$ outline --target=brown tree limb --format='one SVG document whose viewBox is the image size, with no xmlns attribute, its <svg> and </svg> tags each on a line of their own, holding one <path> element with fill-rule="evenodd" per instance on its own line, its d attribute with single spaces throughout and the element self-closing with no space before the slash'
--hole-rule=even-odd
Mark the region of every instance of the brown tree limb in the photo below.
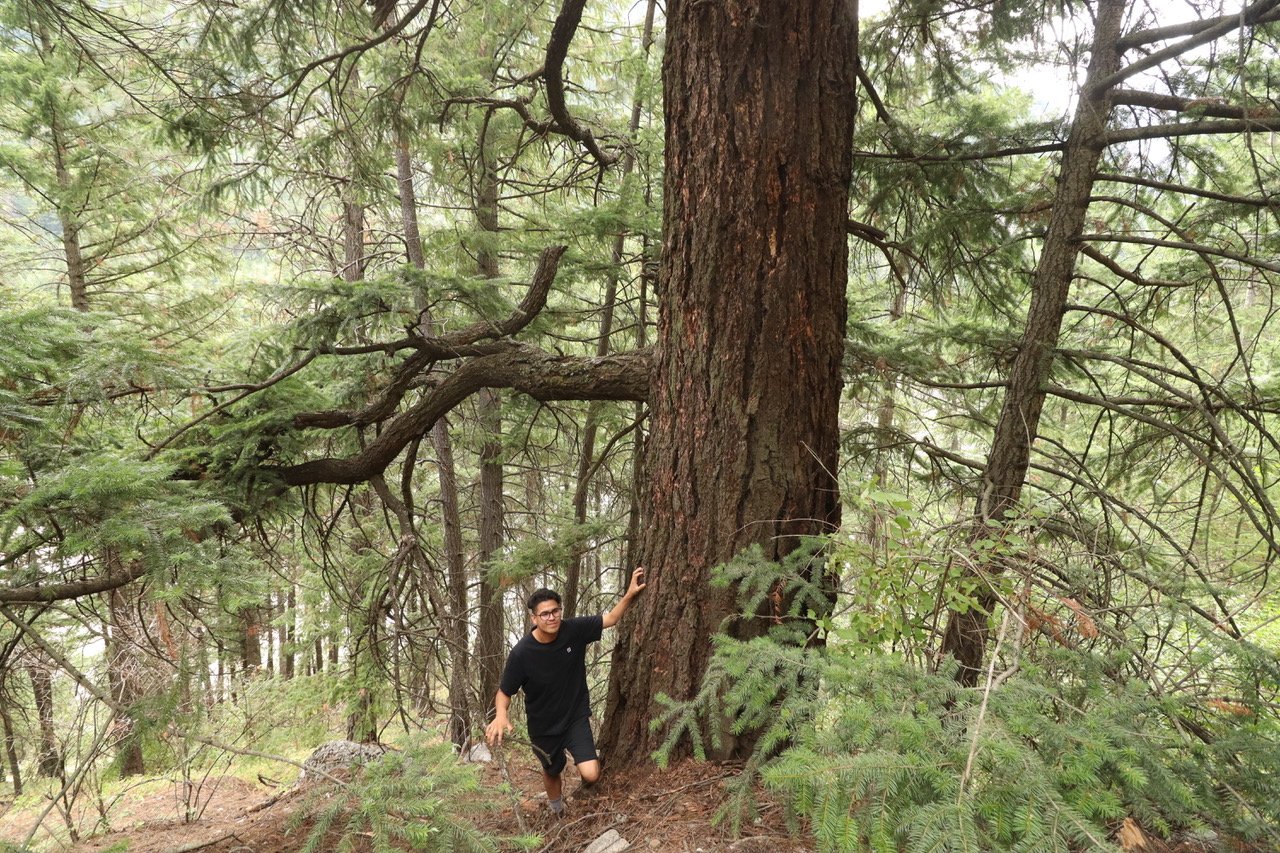
<svg viewBox="0 0 1280 853">
<path fill-rule="evenodd" d="M 1259 207 L 1267 207 L 1277 203 L 1277 198 L 1272 196 L 1241 196 L 1143 177 L 1129 175 L 1102 173 L 1096 179 L 1101 182 L 1123 183 L 1163 191 L 1196 196 L 1227 203 Z"/>
<path fill-rule="evenodd" d="M 934 155 L 924 154 L 892 153 L 855 150 L 853 155 L 856 159 L 860 158 L 871 159 L 888 159 L 903 162 L 912 162 L 925 164 L 967 162 L 1031 154 L 1053 153 L 1063 151 L 1067 143 L 1057 141 L 1017 146 L 1008 146 L 1003 148 Z"/>
<path fill-rule="evenodd" d="M 1158 66 L 1167 60 L 1181 55 L 1195 48 L 1213 41 L 1239 28 L 1255 25 L 1265 19 L 1269 19 L 1270 14 L 1280 8 L 1280 0 L 1258 0 L 1237 14 L 1213 19 L 1201 28 L 1194 30 L 1194 24 L 1187 25 L 1193 28 L 1185 39 L 1137 60 L 1090 84 L 1098 92 L 1102 92 L 1143 71 Z M 1117 49 L 1122 52 L 1133 46 L 1124 38 L 1117 41 Z"/>
<path fill-rule="evenodd" d="M 1127 50 L 1147 44 L 1195 35 L 1210 27 L 1218 26 L 1231 21 L 1238 21 L 1241 16 L 1237 13 L 1206 19 L 1197 19 L 1176 24 L 1136 31 L 1122 38 L 1119 43 L 1120 50 Z M 1280 8 L 1267 13 L 1260 14 L 1254 22 L 1256 24 L 1265 23 L 1280 19 Z"/>
<path fill-rule="evenodd" d="M 1222 257 L 1245 265 L 1272 272 L 1280 273 L 1280 263 L 1268 261 L 1219 248 L 1190 242 L 1145 237 L 1134 235 L 1108 234 L 1082 234 L 1079 239 L 1083 242 L 1135 244 L 1193 252 L 1198 254 Z"/>
<path fill-rule="evenodd" d="M 1267 104 L 1259 104 L 1248 106 L 1229 103 L 1220 98 L 1190 98 L 1175 95 L 1128 89 L 1117 89 L 1114 93 L 1114 104 L 1119 105 L 1133 106 L 1165 111 L 1184 113 L 1190 112 L 1200 115 L 1232 119 L 1260 119 L 1275 118 L 1278 114 L 1274 106 Z"/>
<path fill-rule="evenodd" d="M 46 603 L 77 598 L 122 587 L 141 578 L 148 571 L 141 561 L 135 561 L 122 572 L 108 572 L 78 581 L 71 581 L 51 584 L 35 583 L 13 588 L 0 588 L 0 604 L 23 604 Z"/>
<path fill-rule="evenodd" d="M 1187 122 L 1178 122 L 1121 129 L 1108 132 L 1106 136 L 1106 145 L 1114 145 L 1129 142 L 1190 136 L 1209 135 L 1241 134 L 1249 132 L 1272 131 L 1280 130 L 1280 115 L 1273 113 L 1263 117 L 1240 119 L 1217 119 Z"/>
<path fill-rule="evenodd" d="M 568 247 L 561 245 L 549 247 L 543 251 L 528 291 L 519 306 L 505 319 L 498 321 L 479 321 L 449 334 L 429 338 L 411 334 L 402 344 L 418 350 L 398 367 L 390 383 L 375 402 L 358 411 L 335 410 L 300 414 L 294 418 L 294 425 L 301 428 L 333 428 L 368 425 L 391 416 L 403 397 L 432 362 L 460 357 L 493 355 L 507 351 L 507 344 L 485 346 L 482 342 L 510 336 L 524 329 L 544 308 L 551 286 L 557 275 L 559 261 Z"/>
<path fill-rule="evenodd" d="M 442 381 L 423 400 L 390 421 L 382 432 L 361 451 L 351 457 L 318 459 L 273 470 L 286 486 L 326 483 L 353 484 L 364 480 L 383 471 L 410 441 L 419 436 L 471 394 L 484 387 L 516 389 L 539 400 L 646 400 L 649 380 L 649 351 L 640 351 L 597 358 L 550 355 L 532 347 L 513 344 L 504 352 L 472 359 Z"/>
</svg>

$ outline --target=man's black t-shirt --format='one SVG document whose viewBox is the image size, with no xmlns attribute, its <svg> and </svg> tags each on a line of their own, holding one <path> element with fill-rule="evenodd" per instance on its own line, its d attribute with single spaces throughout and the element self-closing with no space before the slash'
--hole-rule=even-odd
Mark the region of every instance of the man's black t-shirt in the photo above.
<svg viewBox="0 0 1280 853">
<path fill-rule="evenodd" d="M 603 628 L 602 615 L 564 619 L 555 640 L 545 644 L 538 641 L 530 631 L 517 643 L 508 656 L 500 684 L 503 693 L 512 698 L 522 687 L 525 692 L 526 713 L 529 733 L 533 738 L 563 734 L 573 722 L 591 716 L 586 678 L 586 645 L 601 640 Z"/>
</svg>

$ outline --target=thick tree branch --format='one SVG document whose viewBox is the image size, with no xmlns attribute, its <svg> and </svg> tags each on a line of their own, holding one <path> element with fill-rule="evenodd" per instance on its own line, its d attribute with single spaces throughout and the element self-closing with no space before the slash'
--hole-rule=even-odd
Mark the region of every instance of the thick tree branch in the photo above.
<svg viewBox="0 0 1280 853">
<path fill-rule="evenodd" d="M 1141 107 L 1158 110 L 1182 113 L 1191 112 L 1205 116 L 1234 119 L 1274 119 L 1278 114 L 1276 108 L 1268 104 L 1257 104 L 1250 106 L 1232 104 L 1220 98 L 1191 98 L 1130 89 L 1117 89 L 1113 94 L 1113 104 Z"/>
<path fill-rule="evenodd" d="M 1239 22 L 1240 13 L 1205 19 L 1197 19 L 1176 24 L 1136 31 L 1122 38 L 1119 43 L 1120 50 L 1125 51 L 1146 44 L 1197 35 L 1208 28 Z M 1273 8 L 1270 12 L 1259 13 L 1253 24 L 1265 23 L 1280 19 L 1280 9 Z"/>
<path fill-rule="evenodd" d="M 1030 154 L 1054 153 L 1064 150 L 1066 142 L 1049 142 L 984 150 L 961 152 L 953 154 L 931 155 L 903 153 L 891 153 L 854 150 L 854 158 L 881 159 L 927 164 L 934 163 L 948 163 L 978 161 Z"/>
<path fill-rule="evenodd" d="M 519 306 L 505 319 L 498 321 L 479 321 L 467 327 L 442 336 L 427 338 L 412 334 L 402 341 L 391 345 L 397 348 L 412 347 L 417 351 L 398 366 L 390 383 L 375 402 L 358 411 L 335 410 L 298 414 L 293 423 L 300 428 L 335 428 L 367 425 L 391 416 L 402 399 L 428 366 L 436 361 L 499 354 L 509 351 L 509 344 L 493 342 L 497 339 L 514 335 L 526 327 L 544 308 L 552 284 L 558 272 L 558 264 L 567 247 L 561 245 L 549 247 L 543 251 L 528 291 Z"/>
<path fill-rule="evenodd" d="M 1280 130 L 1280 115 L 1273 112 L 1269 116 L 1243 119 L 1217 119 L 1187 122 L 1178 122 L 1129 128 L 1111 131 L 1106 134 L 1106 145 L 1112 145 L 1129 142 L 1190 136 L 1209 135 L 1241 134 L 1249 132 L 1276 131 Z"/>
<path fill-rule="evenodd" d="M 1118 234 L 1083 234 L 1079 239 L 1083 242 L 1127 243 L 1174 249 L 1221 257 L 1246 265 L 1273 272 L 1280 273 L 1280 263 L 1270 262 L 1212 246 L 1187 242 Z"/>
<path fill-rule="evenodd" d="M 46 603 L 77 598 L 122 587 L 139 579 L 146 573 L 146 568 L 141 561 L 136 561 L 121 572 L 108 572 L 98 576 L 81 580 L 50 584 L 38 583 L 12 588 L 0 588 L 0 604 L 23 604 Z"/>
<path fill-rule="evenodd" d="M 344 459 L 324 458 L 273 470 L 287 487 L 325 482 L 344 484 L 359 483 L 384 470 L 409 443 L 469 396 L 483 387 L 516 389 L 539 400 L 646 400 L 649 381 L 650 355 L 647 350 L 596 358 L 555 356 L 527 346 L 513 344 L 504 352 L 472 359 L 442 381 L 424 399 L 389 422 L 384 430 L 360 452 Z"/>
<path fill-rule="evenodd" d="M 1186 283 L 1162 279 L 1148 279 L 1125 267 L 1093 246 L 1084 245 L 1080 248 L 1083 254 L 1106 268 L 1115 275 L 1141 287 L 1165 287 L 1180 288 L 1190 285 Z"/>
</svg>

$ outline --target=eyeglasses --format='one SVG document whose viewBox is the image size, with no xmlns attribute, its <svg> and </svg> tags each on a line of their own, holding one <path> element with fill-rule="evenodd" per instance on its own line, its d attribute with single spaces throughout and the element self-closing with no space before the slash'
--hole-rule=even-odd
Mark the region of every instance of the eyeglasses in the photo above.
<svg viewBox="0 0 1280 853">
<path fill-rule="evenodd" d="M 559 618 L 562 614 L 562 608 L 556 608 L 554 609 L 535 614 L 535 617 L 544 621 L 548 621 Z"/>
</svg>

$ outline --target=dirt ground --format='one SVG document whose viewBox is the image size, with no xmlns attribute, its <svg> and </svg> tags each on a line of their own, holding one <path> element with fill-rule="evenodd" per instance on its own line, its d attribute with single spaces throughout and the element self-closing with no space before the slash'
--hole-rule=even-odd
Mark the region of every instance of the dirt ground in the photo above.
<svg viewBox="0 0 1280 853">
<path fill-rule="evenodd" d="M 573 798 L 579 783 L 571 767 L 564 776 L 569 808 L 565 818 L 550 818 L 537 766 L 531 758 L 528 765 L 510 765 L 514 794 L 505 796 L 500 810 L 486 817 L 479 827 L 498 835 L 538 834 L 542 839 L 540 853 L 578 853 L 611 828 L 630 844 L 629 851 L 664 853 L 797 853 L 814 850 L 811 840 L 789 834 L 778 806 L 765 805 L 760 818 L 735 838 L 711 820 L 725 798 L 725 783 L 738 772 L 733 768 L 687 761 L 664 771 L 653 767 L 641 777 L 605 777 L 588 798 Z M 203 807 L 197 820 L 183 822 L 183 793 L 178 785 L 123 798 L 109 812 L 111 831 L 94 834 L 98 810 L 81 808 L 76 817 L 81 826 L 79 842 L 55 842 L 53 834 L 66 838 L 65 821 L 54 812 L 45 820 L 52 832 L 39 831 L 33 844 L 60 853 L 298 853 L 309 829 L 306 822 L 294 829 L 290 818 L 313 802 L 297 787 L 272 788 L 225 777 L 206 781 L 198 801 Z M 22 844 L 38 815 L 33 809 L 4 813 L 0 804 L 0 843 Z M 496 764 L 486 764 L 481 772 L 487 784 L 497 791 L 504 776 Z"/>
</svg>

